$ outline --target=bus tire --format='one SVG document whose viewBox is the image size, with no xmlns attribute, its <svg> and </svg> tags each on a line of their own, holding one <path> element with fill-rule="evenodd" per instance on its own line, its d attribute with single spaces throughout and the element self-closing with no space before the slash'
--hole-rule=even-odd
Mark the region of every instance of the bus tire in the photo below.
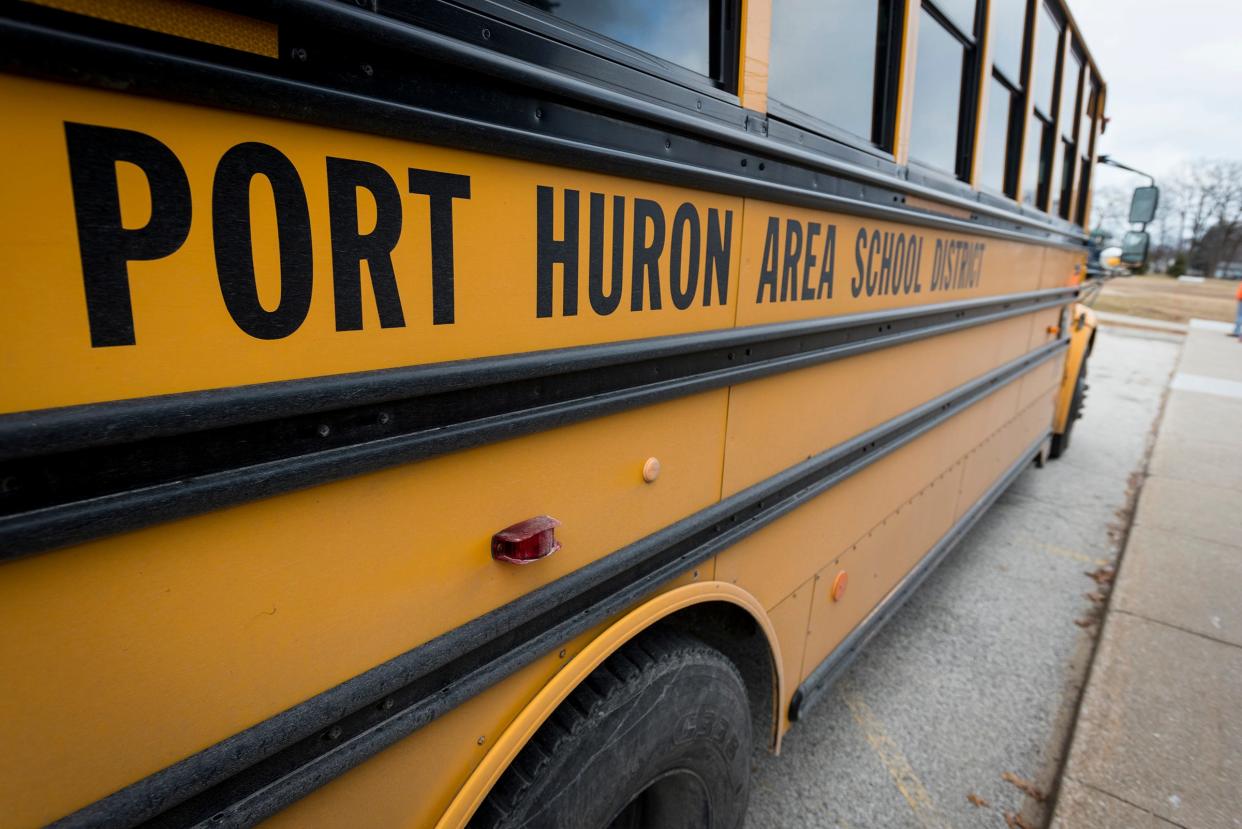
<svg viewBox="0 0 1242 829">
<path fill-rule="evenodd" d="M 1087 364 L 1085 359 L 1077 376 L 1072 396 L 1064 433 L 1053 433 L 1049 453 L 1049 457 L 1053 459 L 1059 458 L 1069 449 L 1073 427 L 1076 421 L 1082 417 L 1087 387 L 1086 379 L 1087 371 Z"/>
<path fill-rule="evenodd" d="M 555 829 L 648 829 L 736 829 L 742 825 L 748 800 L 751 747 L 751 723 L 746 686 L 736 667 L 726 656 L 690 635 L 654 629 L 625 645 L 591 674 L 552 714 L 489 793 L 470 825 L 498 829 L 548 827 Z"/>
</svg>

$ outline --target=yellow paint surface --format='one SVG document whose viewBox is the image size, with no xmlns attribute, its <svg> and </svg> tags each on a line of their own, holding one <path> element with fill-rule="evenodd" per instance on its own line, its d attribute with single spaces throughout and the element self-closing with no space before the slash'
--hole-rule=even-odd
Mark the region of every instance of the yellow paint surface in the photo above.
<svg viewBox="0 0 1242 829">
<path fill-rule="evenodd" d="M 136 27 L 273 58 L 277 57 L 278 38 L 276 25 L 185 0 L 26 0 L 36 4 Z"/>
<path fill-rule="evenodd" d="M 0 320 L 7 333 L 0 413 L 856 313 L 1072 284 L 1080 256 L 1054 249 L 881 222 L 377 137 L 4 76 L 0 80 L 8 118 L 0 146 L 12 163 L 0 197 Z M 41 825 L 204 748 L 995 367 L 1046 341 L 1048 311 L 293 493 L 5 564 L 0 569 L 0 661 L 8 667 L 0 723 L 0 796 L 7 826 Z M 803 677 L 1050 422 L 1063 362 L 1053 360 L 698 568 L 667 588 L 719 578 L 769 609 L 787 682 L 780 708 Z M 193 211 L 187 238 L 165 257 L 128 263 L 136 344 L 92 348 L 65 135 L 65 121 L 143 132 L 167 147 L 187 174 Z M 222 300 L 213 232 L 213 183 L 221 156 L 242 142 L 267 143 L 292 163 L 309 207 L 313 284 L 307 316 L 287 337 L 261 340 L 240 329 Z M 275 818 L 276 825 L 337 826 L 363 813 L 373 825 L 426 826 L 442 813 L 492 745 L 566 664 L 551 653 Z M 628 218 L 640 198 L 657 206 L 668 223 L 687 204 L 702 218 L 728 216 L 726 300 L 678 309 L 670 302 L 668 275 L 692 260 L 688 247 L 676 263 L 667 244 L 660 254 L 664 305 L 631 310 L 633 248 L 621 245 L 621 305 L 610 315 L 594 311 L 588 290 L 589 198 L 622 196 Z M 376 164 L 401 190 L 402 229 L 392 255 L 406 325 L 383 328 L 365 270 L 362 330 L 337 331 L 326 163 L 333 156 Z M 470 177 L 470 197 L 454 202 L 455 322 L 433 323 L 429 199 L 403 186 L 411 167 Z M 553 267 L 553 314 L 537 316 L 537 190 L 554 190 L 553 234 L 564 237 L 564 192 L 580 193 L 578 314 L 565 315 L 562 266 Z M 257 297 L 269 312 L 281 302 L 281 254 L 271 186 L 259 177 L 248 192 Z M 562 551 L 533 567 L 516 568 L 491 561 L 487 541 L 497 529 L 545 512 L 561 520 Z M 123 161 L 116 168 L 123 226 L 141 229 L 160 209 L 144 171 Z M 922 245 L 917 268 L 898 289 L 882 290 L 872 239 Z M 970 248 L 982 258 L 969 284 L 946 284 L 937 268 L 936 246 Z M 843 603 L 824 606 L 825 574 L 842 565 L 853 572 Z M 361 233 L 379 222 L 376 202 L 356 193 Z M 644 484 L 641 468 L 650 456 L 662 463 L 658 481 Z M 832 296 L 821 293 L 830 227 Z M 567 644 L 567 659 L 590 646 L 593 632 Z M 602 240 L 611 252 L 613 212 L 606 213 Z M 747 19 L 751 26 L 766 4 L 751 2 Z"/>
</svg>

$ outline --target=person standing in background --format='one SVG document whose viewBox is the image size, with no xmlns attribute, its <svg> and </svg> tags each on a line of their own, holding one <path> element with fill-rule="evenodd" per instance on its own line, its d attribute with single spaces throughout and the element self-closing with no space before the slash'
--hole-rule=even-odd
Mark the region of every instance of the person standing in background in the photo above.
<svg viewBox="0 0 1242 829">
<path fill-rule="evenodd" d="M 1231 335 L 1239 338 L 1242 342 L 1242 283 L 1240 283 L 1235 295 L 1237 302 L 1234 327 Z"/>
</svg>

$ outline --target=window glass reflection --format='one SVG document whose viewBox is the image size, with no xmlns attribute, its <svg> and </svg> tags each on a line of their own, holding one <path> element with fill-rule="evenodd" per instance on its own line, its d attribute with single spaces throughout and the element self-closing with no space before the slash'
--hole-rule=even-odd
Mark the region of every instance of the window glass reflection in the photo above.
<svg viewBox="0 0 1242 829">
<path fill-rule="evenodd" d="M 521 0 L 526 4 L 599 34 L 705 75 L 710 74 L 710 0 Z"/>
<path fill-rule="evenodd" d="M 963 34 L 973 37 L 974 33 L 975 11 L 976 4 L 974 0 L 935 0 L 935 5 Z"/>
<path fill-rule="evenodd" d="M 1053 103 L 1054 82 L 1058 52 L 1060 31 L 1046 6 L 1041 3 L 1038 10 L 1038 26 L 1036 34 L 1036 50 L 1032 91 L 1034 104 L 1042 113 L 1051 116 Z"/>
<path fill-rule="evenodd" d="M 1046 176 L 1047 160 L 1043 155 L 1045 124 L 1038 118 L 1033 116 L 1028 126 L 1024 153 L 1021 178 L 1022 202 L 1028 204 L 1037 206 L 1037 198 L 1041 184 Z"/>
<path fill-rule="evenodd" d="M 924 163 L 952 172 L 956 171 L 960 101 L 963 77 L 964 46 L 924 10 L 920 17 L 914 88 L 914 98 L 910 139 L 910 155 Z"/>
<path fill-rule="evenodd" d="M 870 140 L 872 136 L 876 57 L 879 29 L 879 0 L 775 0 L 773 5 L 769 95 L 776 100 L 834 126 Z"/>
<path fill-rule="evenodd" d="M 1065 76 L 1063 82 L 1062 96 L 1060 110 L 1060 131 L 1072 141 L 1076 138 L 1074 127 L 1074 117 L 1076 112 L 1078 92 L 1082 68 L 1082 61 L 1074 52 L 1070 51 L 1066 63 Z"/>
<path fill-rule="evenodd" d="M 1022 84 L 1021 67 L 1023 48 L 1023 35 L 1025 30 L 1026 0 L 991 0 L 991 52 L 993 64 L 1015 85 Z"/>
<path fill-rule="evenodd" d="M 993 78 L 988 91 L 987 109 L 983 126 L 982 146 L 979 181 L 981 186 L 1000 192 L 1004 192 L 1006 163 L 1012 95 L 1007 87 Z"/>
</svg>

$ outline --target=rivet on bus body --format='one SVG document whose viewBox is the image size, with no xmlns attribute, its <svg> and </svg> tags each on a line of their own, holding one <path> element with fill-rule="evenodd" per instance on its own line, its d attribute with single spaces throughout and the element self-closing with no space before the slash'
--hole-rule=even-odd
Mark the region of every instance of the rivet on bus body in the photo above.
<svg viewBox="0 0 1242 829">
<path fill-rule="evenodd" d="M 830 592 L 830 597 L 833 602 L 839 601 L 847 586 L 848 580 L 848 576 L 846 571 L 842 570 L 837 573 L 833 580 Z"/>
<path fill-rule="evenodd" d="M 658 458 L 654 457 L 649 457 L 644 463 L 642 470 L 642 476 L 644 481 L 648 483 L 654 482 L 659 476 L 661 472 L 661 464 Z"/>
</svg>

